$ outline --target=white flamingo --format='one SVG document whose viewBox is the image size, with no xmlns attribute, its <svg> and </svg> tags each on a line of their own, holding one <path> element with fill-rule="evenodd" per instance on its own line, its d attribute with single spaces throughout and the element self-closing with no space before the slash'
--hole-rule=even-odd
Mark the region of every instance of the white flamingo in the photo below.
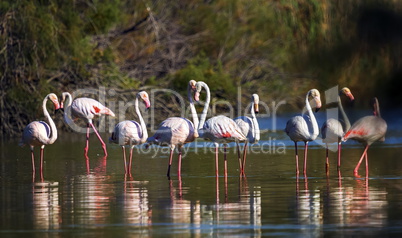
<svg viewBox="0 0 402 238">
<path fill-rule="evenodd" d="M 144 91 L 142 91 L 137 93 L 135 103 L 135 107 L 136 113 L 140 121 L 140 123 L 130 120 L 121 121 L 115 126 L 114 131 L 109 139 L 109 142 L 112 143 L 118 144 L 122 147 L 124 164 L 126 176 L 127 175 L 131 176 L 132 159 L 132 155 L 134 146 L 145 143 L 148 137 L 146 125 L 144 120 L 139 109 L 138 100 L 139 98 L 143 100 L 147 109 L 150 107 L 150 103 L 148 94 Z M 125 145 L 130 145 L 130 150 L 129 163 L 127 168 Z"/>
<path fill-rule="evenodd" d="M 154 135 L 146 140 L 150 144 L 155 144 L 164 146 L 168 145 L 170 148 L 170 154 L 168 168 L 167 173 L 167 177 L 170 178 L 170 170 L 172 162 L 174 150 L 177 146 L 179 151 L 178 158 L 178 176 L 181 177 L 182 146 L 187 143 L 193 142 L 198 136 L 197 128 L 199 123 L 196 111 L 194 105 L 192 94 L 195 90 L 196 80 L 190 80 L 188 86 L 187 90 L 188 94 L 188 98 L 190 102 L 190 108 L 192 116 L 193 122 L 185 118 L 179 117 L 172 117 L 168 118 L 162 122 L 157 130 Z"/>
<path fill-rule="evenodd" d="M 43 112 L 50 125 L 43 121 L 34 121 L 30 123 L 24 128 L 22 138 L 20 144 L 21 146 L 26 145 L 30 145 L 32 165 L 33 177 L 34 179 L 35 175 L 35 167 L 34 150 L 34 146 L 40 146 L 40 176 L 43 181 L 43 171 L 44 149 L 45 145 L 53 144 L 57 138 L 57 129 L 54 122 L 47 111 L 46 104 L 49 98 L 52 102 L 56 110 L 60 108 L 59 102 L 56 94 L 50 92 L 44 99 L 42 105 Z"/>
<path fill-rule="evenodd" d="M 235 118 L 234 120 L 235 122 L 239 127 L 244 135 L 246 135 L 247 139 L 244 146 L 243 153 L 243 158 L 241 162 L 240 158 L 240 154 L 239 156 L 239 160 L 241 172 L 241 175 L 244 175 L 244 172 L 246 160 L 247 147 L 248 143 L 253 143 L 251 144 L 257 143 L 260 139 L 260 131 L 258 122 L 255 114 L 258 113 L 259 109 L 258 105 L 259 101 L 259 97 L 258 94 L 253 94 L 251 98 L 250 108 L 250 112 L 252 116 L 251 118 L 247 116 L 243 116 Z M 238 152 L 239 150 L 239 145 L 237 142 Z"/>
<path fill-rule="evenodd" d="M 70 125 L 74 124 L 73 120 L 80 118 L 85 120 L 87 124 L 86 142 L 86 146 L 84 149 L 84 153 L 87 158 L 89 147 L 89 138 L 90 126 L 92 127 L 99 140 L 101 143 L 105 156 L 107 156 L 106 144 L 104 142 L 93 124 L 92 120 L 95 116 L 99 116 L 103 114 L 113 116 L 114 118 L 115 114 L 111 110 L 103 105 L 99 102 L 91 98 L 81 97 L 83 98 L 77 98 L 73 100 L 71 94 L 68 92 L 62 92 L 62 98 L 61 107 L 64 108 L 64 116 L 66 123 Z M 67 96 L 68 102 L 66 108 L 64 107 L 64 103 L 66 99 Z M 70 117 L 71 114 L 72 119 Z"/>
<path fill-rule="evenodd" d="M 355 100 L 349 88 L 345 87 L 339 91 L 337 98 L 338 107 L 340 111 L 342 120 L 338 120 L 334 118 L 330 118 L 322 125 L 321 130 L 322 136 L 322 140 L 326 145 L 326 172 L 328 173 L 329 169 L 328 146 L 329 143 L 338 143 L 338 170 L 340 169 L 341 159 L 341 146 L 342 138 L 346 132 L 350 129 L 351 125 L 349 120 L 343 108 L 340 96 L 344 95 L 349 98 L 350 102 L 351 101 Z"/>
<path fill-rule="evenodd" d="M 315 101 L 316 111 L 318 111 L 321 106 L 320 92 L 316 89 L 311 89 L 306 95 L 305 102 L 308 115 L 306 119 L 302 116 L 297 116 L 293 117 L 287 122 L 286 126 L 285 131 L 292 141 L 294 141 L 295 145 L 296 172 L 298 175 L 299 173 L 297 145 L 297 141 L 302 141 L 305 143 L 304 160 L 304 167 L 303 171 L 305 176 L 306 174 L 308 142 L 316 139 L 319 133 L 319 130 L 317 122 L 312 110 L 312 109 L 309 101 L 311 97 Z M 312 131 L 309 130 L 309 126 L 312 127 Z"/>
<path fill-rule="evenodd" d="M 218 167 L 218 155 L 219 143 L 224 143 L 224 164 L 225 168 L 224 173 L 227 178 L 227 171 L 226 148 L 226 144 L 230 142 L 236 141 L 245 141 L 247 138 L 242 132 L 238 125 L 232 119 L 222 115 L 216 116 L 211 118 L 206 121 L 206 117 L 209 106 L 210 100 L 210 90 L 208 86 L 205 82 L 199 81 L 197 83 L 197 87 L 196 100 L 198 100 L 198 96 L 203 87 L 206 91 L 206 95 L 207 94 L 205 103 L 198 128 L 200 138 L 202 138 L 213 141 L 215 145 L 215 173 L 217 178 L 219 176 Z"/>
</svg>

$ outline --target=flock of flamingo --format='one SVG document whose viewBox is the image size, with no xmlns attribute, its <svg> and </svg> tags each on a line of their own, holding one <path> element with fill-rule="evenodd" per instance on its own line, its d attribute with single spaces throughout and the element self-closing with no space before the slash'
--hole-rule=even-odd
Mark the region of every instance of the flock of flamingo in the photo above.
<svg viewBox="0 0 402 238">
<path fill-rule="evenodd" d="M 201 81 L 190 80 L 187 89 L 192 121 L 186 118 L 178 117 L 171 117 L 164 120 L 160 125 L 154 135 L 148 138 L 146 125 L 139 108 L 139 100 L 143 101 L 147 109 L 151 106 L 148 94 L 144 91 L 137 92 L 135 103 L 135 109 L 140 122 L 126 120 L 118 123 L 108 141 L 122 146 L 125 174 L 131 176 L 132 159 L 134 146 L 144 144 L 148 146 L 152 144 L 170 147 L 170 154 L 167 175 L 170 179 L 170 171 L 174 152 L 177 146 L 178 154 L 178 176 L 181 177 L 182 146 L 199 138 L 212 141 L 215 146 L 215 173 L 218 178 L 218 153 L 220 144 L 224 145 L 224 169 L 225 179 L 227 175 L 226 145 L 230 142 L 236 142 L 238 155 L 240 175 L 245 175 L 246 156 L 248 143 L 257 143 L 260 138 L 259 124 L 256 118 L 258 112 L 259 95 L 253 94 L 251 98 L 250 109 L 251 117 L 243 116 L 234 119 L 221 115 L 206 119 L 210 101 L 210 91 L 208 85 Z M 20 145 L 30 145 L 33 176 L 35 178 L 35 169 L 34 146 L 40 146 L 40 175 L 43 180 L 43 169 L 44 149 L 45 145 L 53 144 L 57 138 L 57 129 L 55 124 L 48 112 L 46 106 L 49 99 L 53 104 L 55 109 L 63 109 L 65 123 L 73 123 L 78 119 L 83 119 L 87 123 L 86 144 L 83 152 L 87 156 L 89 145 L 90 126 L 93 129 L 102 146 L 105 156 L 107 156 L 106 145 L 94 125 L 92 121 L 95 116 L 105 115 L 116 116 L 113 112 L 96 100 L 84 97 L 73 99 L 70 93 L 63 92 L 60 104 L 56 94 L 50 93 L 44 98 L 42 106 L 44 114 L 50 125 L 42 121 L 33 121 L 25 127 Z M 352 102 L 354 98 L 349 89 L 345 87 L 340 90 L 337 100 L 342 120 L 329 119 L 321 126 L 322 141 L 327 145 L 326 152 L 326 170 L 328 174 L 328 143 L 338 143 L 338 172 L 340 168 L 341 154 L 341 142 L 351 139 L 361 142 L 365 147 L 360 159 L 354 170 L 355 177 L 364 158 L 366 165 L 366 177 L 368 177 L 368 158 L 367 151 L 372 142 L 384 140 L 387 127 L 386 122 L 381 118 L 378 100 L 374 98 L 372 103 L 374 111 L 373 115 L 363 117 L 351 125 L 343 109 L 340 96 L 345 94 Z M 297 142 L 302 141 L 305 143 L 303 172 L 306 177 L 308 143 L 315 140 L 319 134 L 319 127 L 313 112 L 313 107 L 317 112 L 321 106 L 320 92 L 316 89 L 310 89 L 305 98 L 307 114 L 293 117 L 287 122 L 285 131 L 295 145 L 296 172 L 299 176 L 299 164 Z M 206 90 L 206 97 L 204 107 L 199 120 L 193 101 L 199 101 L 202 89 Z M 126 144 L 130 147 L 129 162 L 127 163 L 125 148 Z M 239 143 L 245 142 L 242 155 L 241 153 Z"/>
</svg>

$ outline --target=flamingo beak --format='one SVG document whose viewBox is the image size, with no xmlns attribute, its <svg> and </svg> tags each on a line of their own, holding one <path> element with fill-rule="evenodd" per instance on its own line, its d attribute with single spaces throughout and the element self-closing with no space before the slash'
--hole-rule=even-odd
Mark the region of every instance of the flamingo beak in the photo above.
<svg viewBox="0 0 402 238">
<path fill-rule="evenodd" d="M 350 92 L 349 92 L 345 94 L 349 99 L 352 103 L 354 101 L 354 97 L 352 93 Z"/>
<path fill-rule="evenodd" d="M 194 95 L 194 100 L 198 102 L 199 100 L 199 96 L 200 94 L 197 90 Z"/>
<path fill-rule="evenodd" d="M 319 97 L 317 96 L 314 97 L 314 98 L 316 105 L 315 113 L 316 112 L 318 112 L 322 105 L 321 106 L 321 101 Z"/>
<path fill-rule="evenodd" d="M 256 104 L 255 102 L 254 106 L 254 110 L 257 115 L 259 112 L 259 104 Z"/>
<path fill-rule="evenodd" d="M 145 103 L 146 109 L 149 109 L 151 105 L 149 100 L 145 100 Z"/>
</svg>

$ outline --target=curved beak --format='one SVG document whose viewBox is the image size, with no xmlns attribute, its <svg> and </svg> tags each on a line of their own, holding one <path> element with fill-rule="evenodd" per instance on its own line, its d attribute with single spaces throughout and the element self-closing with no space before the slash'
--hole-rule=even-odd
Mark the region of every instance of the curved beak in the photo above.
<svg viewBox="0 0 402 238">
<path fill-rule="evenodd" d="M 254 111 L 257 115 L 259 112 L 259 104 L 255 103 L 254 104 Z"/>
<path fill-rule="evenodd" d="M 194 95 L 194 100 L 198 102 L 199 100 L 199 96 L 200 94 L 197 90 Z"/>
<path fill-rule="evenodd" d="M 353 102 L 354 101 L 354 97 L 352 93 L 350 92 L 349 92 L 345 94 L 349 99 L 349 100 Z"/>
<path fill-rule="evenodd" d="M 316 106 L 315 112 L 318 112 L 322 105 L 321 102 L 320 98 L 317 96 L 316 96 L 312 99 L 314 99 Z"/>
</svg>

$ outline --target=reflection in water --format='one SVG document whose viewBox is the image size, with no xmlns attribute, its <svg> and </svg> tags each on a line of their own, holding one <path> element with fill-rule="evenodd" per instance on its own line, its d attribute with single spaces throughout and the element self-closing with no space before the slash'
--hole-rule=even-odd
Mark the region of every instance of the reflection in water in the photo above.
<svg viewBox="0 0 402 238">
<path fill-rule="evenodd" d="M 328 182 L 327 187 L 323 195 L 320 189 L 309 190 L 307 178 L 305 181 L 305 189 L 301 190 L 297 190 L 296 202 L 297 216 L 297 221 L 304 228 L 300 229 L 307 235 L 311 237 L 321 237 L 323 234 L 324 224 L 329 225 L 336 225 L 344 228 L 335 231 L 341 235 L 350 235 L 351 232 L 355 232 L 360 235 L 363 235 L 365 229 L 353 229 L 356 228 L 363 228 L 367 227 L 374 228 L 382 228 L 386 226 L 388 217 L 387 208 L 388 204 L 387 199 L 387 193 L 385 189 L 368 186 L 368 180 L 356 180 L 355 188 L 351 186 L 345 187 L 340 186 L 341 183 L 337 182 L 337 186 L 331 188 Z M 374 229 L 369 229 L 367 235 L 375 235 Z"/>
<path fill-rule="evenodd" d="M 46 182 L 34 183 L 33 190 L 33 225 L 34 229 L 49 230 L 54 230 L 59 228 L 61 221 L 61 217 L 59 199 L 59 191 L 58 182 L 48 182 L 44 181 Z"/>
<path fill-rule="evenodd" d="M 152 224 L 152 211 L 149 207 L 148 194 L 148 190 L 144 187 L 138 185 L 147 184 L 147 181 L 140 182 L 134 181 L 125 181 L 124 184 L 123 207 L 123 220 L 125 224 L 140 226 L 147 226 Z M 146 228 L 142 231 L 147 231 L 147 228 Z"/>
<path fill-rule="evenodd" d="M 241 177 L 239 183 L 239 200 L 236 202 L 227 202 L 227 185 L 225 182 L 225 203 L 219 203 L 219 190 L 217 186 L 216 190 L 216 204 L 212 205 L 202 204 L 201 200 L 192 201 L 183 199 L 183 192 L 185 196 L 186 190 L 181 187 L 181 178 L 178 179 L 178 189 L 174 188 L 172 181 L 170 181 L 171 195 L 170 215 L 173 224 L 190 224 L 185 233 L 193 237 L 201 237 L 202 234 L 221 235 L 235 234 L 240 231 L 244 234 L 244 232 L 252 237 L 261 237 L 261 188 L 256 186 L 251 194 L 245 177 Z M 184 233 L 182 229 L 180 233 Z M 237 226 L 233 227 L 234 223 Z"/>
</svg>

